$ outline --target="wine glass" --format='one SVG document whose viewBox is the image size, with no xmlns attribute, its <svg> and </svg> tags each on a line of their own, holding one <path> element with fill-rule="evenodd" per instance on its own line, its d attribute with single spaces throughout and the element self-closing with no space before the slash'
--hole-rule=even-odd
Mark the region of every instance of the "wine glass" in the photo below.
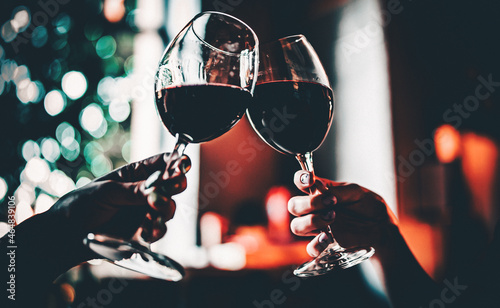
<svg viewBox="0 0 500 308">
<path fill-rule="evenodd" d="M 266 143 L 282 154 L 292 155 L 296 157 L 302 169 L 310 172 L 314 175 L 312 152 L 319 148 L 326 136 L 330 128 L 334 111 L 334 97 L 326 74 L 317 54 L 311 45 L 303 35 L 293 35 L 261 46 L 260 53 L 259 75 L 252 102 L 247 110 L 248 117 L 253 128 Z M 348 268 L 360 263 L 373 255 L 374 249 L 370 247 L 342 248 L 332 235 L 330 227 L 325 231 L 332 242 L 318 257 L 301 265 L 294 271 L 295 275 L 303 277 L 321 275 L 332 270 Z M 312 189 L 310 195 L 319 194 L 318 190 Z"/>
<path fill-rule="evenodd" d="M 161 120 L 170 133 L 175 136 L 177 140 L 173 151 L 167 160 L 167 173 L 171 173 L 175 168 L 188 143 L 201 143 L 217 138 L 229 130 L 242 118 L 253 94 L 258 70 L 258 38 L 252 29 L 241 21 L 229 15 L 218 12 L 204 12 L 195 16 L 173 40 L 166 49 L 159 64 L 155 78 L 155 95 L 157 111 Z M 117 265 L 160 279 L 177 281 L 183 278 L 183 269 L 178 263 L 163 255 L 152 252 L 149 248 L 149 244 L 140 236 L 140 228 L 130 242 L 103 235 L 89 234 L 86 240 L 88 246 L 103 257 Z M 146 180 L 146 189 L 161 188 L 162 178 L 169 176 L 159 169 Z M 168 197 L 168 192 L 163 192 Z"/>
</svg>

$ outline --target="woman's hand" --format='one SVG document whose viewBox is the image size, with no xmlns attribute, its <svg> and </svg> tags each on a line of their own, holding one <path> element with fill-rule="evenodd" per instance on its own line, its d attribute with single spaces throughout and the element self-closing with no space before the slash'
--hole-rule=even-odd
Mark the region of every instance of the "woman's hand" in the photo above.
<svg viewBox="0 0 500 308">
<path fill-rule="evenodd" d="M 159 239 L 167 232 L 165 222 L 174 216 L 176 206 L 175 201 L 170 197 L 185 190 L 187 184 L 185 174 L 189 170 L 191 165 L 188 157 L 184 156 L 170 166 L 166 166 L 165 160 L 169 154 L 160 154 L 138 162 L 132 163 L 114 171 L 64 196 L 52 207 L 50 211 L 62 213 L 79 232 L 85 232 L 101 233 L 124 238 L 130 238 L 139 227 L 143 227 L 142 237 L 150 243 Z M 162 178 L 155 182 L 155 186 L 146 190 L 146 181 L 150 175 L 159 170 L 164 172 Z"/>
<path fill-rule="evenodd" d="M 312 196 L 297 196 L 290 199 L 288 205 L 289 212 L 296 217 L 291 221 L 291 228 L 293 233 L 300 236 L 316 236 L 307 246 L 307 251 L 311 256 L 316 257 L 331 243 L 331 239 L 324 232 L 330 224 L 336 239 L 342 247 L 369 246 L 377 248 L 384 240 L 387 233 L 397 225 L 397 220 L 382 198 L 373 192 L 356 184 L 342 183 L 316 177 L 314 182 L 311 178 L 311 174 L 306 171 L 299 171 L 295 173 L 294 182 L 297 187 L 308 194 L 311 189 L 320 192 Z"/>
</svg>

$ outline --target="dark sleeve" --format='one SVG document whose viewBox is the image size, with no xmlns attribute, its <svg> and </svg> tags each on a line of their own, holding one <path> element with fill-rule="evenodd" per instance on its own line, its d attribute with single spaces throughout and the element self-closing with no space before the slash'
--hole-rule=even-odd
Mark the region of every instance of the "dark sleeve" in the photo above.
<svg viewBox="0 0 500 308">
<path fill-rule="evenodd" d="M 478 307 L 484 308 L 495 307 L 500 307 L 500 221 L 496 226 L 493 240 L 485 253 L 477 264 L 471 264 L 470 268 L 465 268 L 463 276 L 458 275 L 457 278 L 460 282 L 461 288 L 456 291 L 456 303 L 453 307 L 461 308 Z M 467 253 L 467 250 L 474 249 L 474 243 L 470 243 L 465 245 L 463 253 Z"/>
<path fill-rule="evenodd" d="M 83 239 L 85 235 L 74 230 L 66 218 L 59 213 L 50 211 L 32 217 L 15 227 L 13 232 L 0 239 L 0 268 L 2 288 L 0 292 L 1 296 L 0 303 L 8 303 L 0 307 L 28 307 L 28 303 L 37 304 L 36 307 L 45 307 L 40 303 L 43 303 L 54 279 L 72 267 L 95 257 L 90 250 L 83 245 Z"/>
</svg>

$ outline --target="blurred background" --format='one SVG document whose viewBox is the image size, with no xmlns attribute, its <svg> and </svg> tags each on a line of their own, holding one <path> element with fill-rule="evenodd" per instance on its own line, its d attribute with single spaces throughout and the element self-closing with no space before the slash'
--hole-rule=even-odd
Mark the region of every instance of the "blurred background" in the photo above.
<svg viewBox="0 0 500 308">
<path fill-rule="evenodd" d="M 499 96 L 500 76 L 500 46 L 498 37 L 500 4 L 489 1 L 334 0 L 294 1 L 232 0 L 25 0 L 0 3 L 0 201 L 0 234 L 7 233 L 7 196 L 17 196 L 16 223 L 49 209 L 59 197 L 124 164 L 170 150 L 175 142 L 160 122 L 154 107 L 153 81 L 159 59 L 168 43 L 196 13 L 208 10 L 226 12 L 247 22 L 256 32 L 262 42 L 294 34 L 304 34 L 317 51 L 327 71 L 336 96 L 334 124 L 322 147 L 315 154 L 316 175 L 341 181 L 356 182 L 380 194 L 397 215 L 405 238 L 424 269 L 437 281 L 474 260 L 487 245 L 498 218 L 498 193 L 500 118 Z M 209 143 L 187 147 L 194 166 L 188 175 L 188 190 L 175 198 L 178 205 L 175 219 L 168 223 L 168 236 L 153 245 L 156 250 L 175 258 L 187 268 L 187 278 L 178 284 L 155 280 L 95 260 L 68 271 L 55 282 L 51 307 L 91 307 L 92 300 L 104 307 L 310 307 L 333 303 L 355 307 L 389 307 L 383 289 L 375 274 L 377 264 L 369 263 L 329 276 L 299 280 L 290 273 L 296 265 L 308 259 L 304 249 L 308 241 L 293 236 L 289 230 L 290 218 L 286 210 L 287 199 L 300 193 L 293 187 L 293 173 L 300 168 L 293 158 L 280 155 L 261 141 L 245 119 L 225 135 Z"/>
</svg>

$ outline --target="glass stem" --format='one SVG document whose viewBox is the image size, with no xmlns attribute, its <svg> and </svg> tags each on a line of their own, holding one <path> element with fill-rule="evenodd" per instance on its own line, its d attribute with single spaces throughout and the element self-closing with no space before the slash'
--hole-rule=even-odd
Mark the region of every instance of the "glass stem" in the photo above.
<svg viewBox="0 0 500 308">
<path fill-rule="evenodd" d="M 146 190 L 151 190 L 159 184 L 159 189 L 155 193 L 169 197 L 169 192 L 162 190 L 160 183 L 163 179 L 165 171 L 171 176 L 180 163 L 180 159 L 184 153 L 187 145 L 191 140 L 188 138 L 177 133 L 176 138 L 176 143 L 174 148 L 172 152 L 165 161 L 166 165 L 166 170 L 158 170 L 151 174 L 146 181 L 145 186 Z M 133 241 L 134 240 L 145 246 L 150 247 L 149 243 L 144 240 L 142 236 L 143 229 L 142 225 L 136 232 L 133 237 Z M 153 223 L 152 228 L 156 228 L 160 224 L 164 223 L 159 215 L 155 212 L 151 211 L 150 214 L 153 218 Z M 181 171 L 185 173 L 186 169 Z"/>
<path fill-rule="evenodd" d="M 314 182 L 315 180 L 315 176 L 313 164 L 313 157 L 311 152 L 308 152 L 304 154 L 296 154 L 296 158 L 300 165 L 302 169 L 311 173 L 311 176 Z M 327 230 L 322 230 L 330 239 L 331 243 L 328 247 L 328 250 L 332 250 L 335 252 L 341 252 L 345 250 L 344 248 L 340 246 L 333 235 L 332 228 L 328 224 Z M 322 193 L 314 186 L 309 189 L 309 195 L 313 196 Z"/>
</svg>

